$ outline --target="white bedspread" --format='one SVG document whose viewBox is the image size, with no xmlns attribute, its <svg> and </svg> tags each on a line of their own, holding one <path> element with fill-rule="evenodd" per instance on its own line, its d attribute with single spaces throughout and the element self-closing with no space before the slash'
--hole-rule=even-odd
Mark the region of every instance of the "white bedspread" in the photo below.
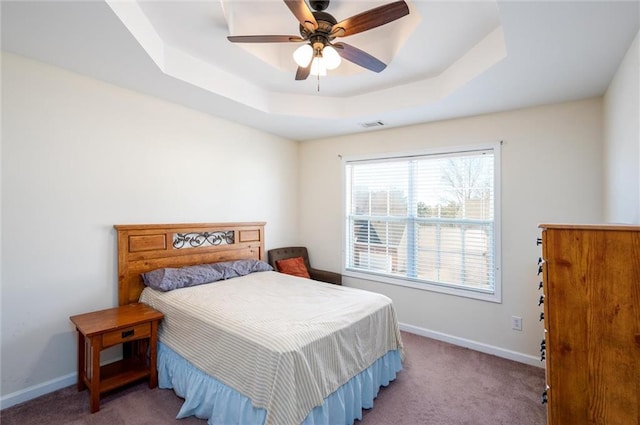
<svg viewBox="0 0 640 425">
<path fill-rule="evenodd" d="M 159 339 L 203 371 L 251 399 L 254 406 L 267 409 L 266 424 L 300 424 L 315 405 L 321 405 L 326 397 L 390 350 L 403 348 L 394 308 L 390 299 L 380 294 L 303 279 L 275 272 L 260 272 L 237 278 L 163 293 L 146 287 L 139 300 L 163 312 L 166 316 L 160 326 Z"/>
</svg>

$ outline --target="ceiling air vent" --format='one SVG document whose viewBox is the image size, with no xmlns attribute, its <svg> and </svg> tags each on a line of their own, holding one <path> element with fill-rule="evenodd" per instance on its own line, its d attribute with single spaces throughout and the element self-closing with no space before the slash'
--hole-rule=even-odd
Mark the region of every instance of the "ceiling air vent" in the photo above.
<svg viewBox="0 0 640 425">
<path fill-rule="evenodd" d="M 374 121 L 370 122 L 360 123 L 361 126 L 365 128 L 380 127 L 386 125 L 381 121 Z"/>
</svg>

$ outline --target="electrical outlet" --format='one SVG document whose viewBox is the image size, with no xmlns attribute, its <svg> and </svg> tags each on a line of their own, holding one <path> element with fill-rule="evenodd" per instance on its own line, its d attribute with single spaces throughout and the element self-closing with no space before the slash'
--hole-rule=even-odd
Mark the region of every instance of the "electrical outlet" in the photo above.
<svg viewBox="0 0 640 425">
<path fill-rule="evenodd" d="M 513 330 L 522 331 L 522 318 L 517 316 L 512 316 L 511 319 L 512 328 Z"/>
</svg>

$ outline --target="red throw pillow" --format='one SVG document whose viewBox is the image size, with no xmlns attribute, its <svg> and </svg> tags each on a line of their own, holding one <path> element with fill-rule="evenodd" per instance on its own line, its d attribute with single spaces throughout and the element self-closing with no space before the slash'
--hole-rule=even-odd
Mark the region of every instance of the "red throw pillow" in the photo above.
<svg viewBox="0 0 640 425">
<path fill-rule="evenodd" d="M 307 268 L 302 257 L 297 257 L 281 260 L 277 260 L 276 263 L 278 270 L 283 273 L 306 278 L 310 278 Z"/>
</svg>

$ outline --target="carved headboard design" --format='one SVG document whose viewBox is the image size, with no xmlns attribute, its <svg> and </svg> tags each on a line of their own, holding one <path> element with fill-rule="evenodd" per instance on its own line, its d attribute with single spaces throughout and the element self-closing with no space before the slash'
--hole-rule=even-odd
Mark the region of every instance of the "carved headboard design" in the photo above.
<svg viewBox="0 0 640 425">
<path fill-rule="evenodd" d="M 118 246 L 118 298 L 119 306 L 137 302 L 144 287 L 141 274 L 158 268 L 182 266 L 245 259 L 255 259 L 264 260 L 264 222 L 249 222 L 243 223 L 154 224 L 130 225 L 116 225 Z"/>
</svg>

